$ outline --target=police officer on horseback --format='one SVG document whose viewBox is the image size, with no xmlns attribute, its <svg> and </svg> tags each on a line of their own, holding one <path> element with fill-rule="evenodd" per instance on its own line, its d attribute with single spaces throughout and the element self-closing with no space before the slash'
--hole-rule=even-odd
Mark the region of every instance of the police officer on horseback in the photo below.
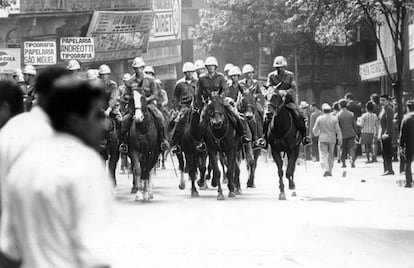
<svg viewBox="0 0 414 268">
<path fill-rule="evenodd" d="M 30 111 L 32 107 L 33 103 L 35 103 L 37 98 L 34 85 L 35 83 L 35 79 L 37 72 L 34 66 L 27 64 L 29 65 L 25 65 L 22 72 L 24 77 L 24 81 L 26 84 L 26 91 L 24 94 L 24 103 L 25 111 Z"/>
<path fill-rule="evenodd" d="M 278 56 L 274 58 L 273 67 L 277 69 L 269 74 L 266 85 L 268 94 L 278 93 L 283 96 L 284 100 L 284 104 L 287 109 L 291 113 L 293 121 L 300 134 L 302 138 L 302 143 L 305 145 L 310 143 L 309 139 L 306 134 L 307 133 L 306 129 L 305 120 L 304 116 L 301 114 L 294 100 L 294 96 L 296 92 L 297 85 L 293 73 L 287 70 L 286 71 L 287 61 L 283 56 Z M 270 118 L 265 118 L 264 127 L 264 135 L 266 140 L 266 135 L 270 121 Z"/>
<path fill-rule="evenodd" d="M 195 68 L 192 62 L 185 62 L 182 69 L 184 77 L 177 81 L 174 89 L 173 96 L 173 104 L 175 109 L 179 111 L 174 121 L 174 126 L 172 134 L 171 143 L 171 151 L 174 153 L 181 153 L 181 148 L 179 144 L 180 141 L 184 132 L 185 124 L 184 120 L 186 113 L 191 110 L 191 105 L 193 102 L 197 89 L 197 80 L 194 76 Z"/>
<path fill-rule="evenodd" d="M 161 150 L 168 150 L 169 144 L 167 140 L 166 141 L 167 133 L 165 119 L 163 113 L 158 109 L 157 104 L 159 100 L 159 95 L 158 88 L 155 83 L 154 79 L 144 73 L 144 69 L 146 65 L 143 59 L 137 56 L 133 61 L 132 66 L 135 72 L 130 80 L 128 81 L 127 86 L 131 94 L 134 94 L 134 91 L 138 91 L 138 92 L 146 97 L 147 105 L 148 109 L 153 115 L 155 119 L 155 124 L 158 132 L 161 138 L 161 145 L 160 143 Z M 135 115 L 135 110 L 140 107 L 135 107 L 134 113 Z"/>
<path fill-rule="evenodd" d="M 204 152 L 206 149 L 206 144 L 202 141 L 206 131 L 208 124 L 208 115 L 206 111 L 206 108 L 208 101 L 213 94 L 225 96 L 228 89 L 227 83 L 225 78 L 223 74 L 217 72 L 218 63 L 216 58 L 212 57 L 208 57 L 205 62 L 206 67 L 208 72 L 200 77 L 198 81 L 197 88 L 198 89 L 196 98 L 195 107 L 196 111 L 201 111 L 200 127 L 201 133 L 201 141 L 197 142 L 196 149 L 200 152 Z M 238 114 L 228 102 L 224 100 L 224 104 L 229 116 L 230 116 L 232 122 L 234 122 L 236 131 L 241 138 L 243 144 L 250 142 L 248 135 L 245 128 L 243 127 L 242 120 Z"/>
</svg>

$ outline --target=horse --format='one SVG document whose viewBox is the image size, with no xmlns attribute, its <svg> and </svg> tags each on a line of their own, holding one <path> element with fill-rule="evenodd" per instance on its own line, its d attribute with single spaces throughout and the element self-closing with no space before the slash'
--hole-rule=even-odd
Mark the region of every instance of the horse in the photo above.
<svg viewBox="0 0 414 268">
<path fill-rule="evenodd" d="M 206 172 L 206 167 L 205 163 L 206 159 L 206 154 L 198 152 L 195 145 L 199 123 L 199 117 L 196 112 L 192 111 L 191 107 L 186 107 L 188 108 L 183 108 L 180 114 L 184 117 L 178 122 L 175 124 L 185 124 L 181 126 L 183 131 L 181 138 L 178 142 L 181 148 L 181 153 L 176 154 L 179 161 L 180 179 L 179 189 L 184 190 L 185 188 L 185 184 L 184 173 L 187 171 L 192 184 L 191 187 L 191 197 L 198 197 L 199 194 L 196 188 L 197 172 L 197 167 L 200 173 L 200 177 L 203 178 Z M 203 185 L 198 184 L 202 189 Z"/>
<path fill-rule="evenodd" d="M 119 148 L 119 144 L 117 124 L 115 123 L 115 119 L 111 118 L 112 117 L 105 116 L 104 121 L 104 130 L 103 137 L 100 144 L 99 152 L 104 161 L 108 161 L 108 168 L 112 177 L 114 186 L 118 185 L 117 184 L 115 172 L 117 163 L 120 156 Z"/>
<path fill-rule="evenodd" d="M 159 135 L 155 125 L 155 120 L 154 116 L 148 109 L 145 96 L 137 92 L 132 101 L 136 104 L 130 107 L 135 107 L 135 117 L 131 124 L 128 143 L 129 143 L 129 154 L 131 161 L 133 172 L 133 186 L 130 193 L 136 193 L 135 201 L 148 201 L 153 198 L 152 193 L 152 185 L 150 179 L 151 172 L 158 162 L 158 158 L 161 152 Z"/>
<path fill-rule="evenodd" d="M 281 154 L 283 151 L 287 156 L 288 162 L 286 172 L 286 177 L 289 183 L 289 190 L 292 190 L 292 196 L 296 196 L 294 179 L 294 175 L 296 164 L 298 158 L 301 138 L 297 129 L 293 122 L 293 119 L 291 113 L 285 106 L 281 95 L 277 93 L 272 93 L 267 96 L 266 110 L 265 114 L 267 118 L 271 120 L 267 133 L 266 132 L 268 143 L 270 144 L 272 156 L 277 165 L 279 178 L 279 187 L 280 191 L 279 196 L 279 200 L 286 200 L 286 196 L 284 191 L 283 174 L 283 160 Z"/>
<path fill-rule="evenodd" d="M 219 95 L 212 95 L 206 108 L 206 112 L 208 116 L 207 130 L 204 137 L 207 147 L 208 154 L 213 167 L 213 181 L 217 181 L 218 191 L 217 200 L 224 200 L 220 179 L 220 171 L 218 165 L 218 154 L 221 154 L 227 161 L 227 172 L 226 176 L 228 181 L 229 197 L 235 197 L 236 195 L 235 191 L 234 176 L 236 161 L 236 156 L 238 149 L 238 143 L 239 139 L 236 133 L 235 127 L 232 125 L 231 119 L 226 110 L 223 97 Z"/>
<path fill-rule="evenodd" d="M 236 105 L 238 110 L 244 117 L 249 127 L 250 132 L 255 132 L 257 137 L 261 137 L 263 133 L 263 118 L 259 111 L 257 107 L 256 98 L 253 93 L 249 92 L 241 95 Z M 255 177 L 255 173 L 257 166 L 257 162 L 261 152 L 260 148 L 256 148 L 258 149 L 253 150 L 253 161 L 247 162 L 248 178 L 247 184 L 247 188 L 255 188 L 255 185 L 254 181 Z"/>
</svg>

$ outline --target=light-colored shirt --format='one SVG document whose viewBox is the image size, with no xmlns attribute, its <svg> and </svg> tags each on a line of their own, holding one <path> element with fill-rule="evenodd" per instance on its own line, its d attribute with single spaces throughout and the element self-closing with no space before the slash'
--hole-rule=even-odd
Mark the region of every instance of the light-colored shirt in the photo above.
<svg viewBox="0 0 414 268">
<path fill-rule="evenodd" d="M 313 130 L 313 129 L 315 125 L 316 120 L 319 116 L 323 115 L 323 112 L 317 109 L 312 113 L 311 112 L 309 123 L 309 128 L 310 136 L 311 138 L 315 137 L 312 130 Z"/>
<path fill-rule="evenodd" d="M 372 133 L 376 134 L 378 131 L 378 118 L 375 113 L 371 112 L 367 112 L 363 114 L 358 121 L 359 121 L 359 125 L 361 128 L 361 133 Z"/>
<path fill-rule="evenodd" d="M 317 118 L 313 130 L 313 132 L 315 136 L 319 136 L 319 142 L 326 142 L 335 143 L 336 139 L 341 140 L 342 140 L 342 136 L 341 131 L 339 125 L 338 118 L 330 113 L 325 113 Z"/>
<path fill-rule="evenodd" d="M 4 182 L 5 188 L 3 199 L 3 206 L 4 210 L 1 218 L 0 245 L 2 252 L 15 259 L 23 259 L 22 267 L 40 268 L 47 267 L 92 267 L 108 265 L 107 259 L 111 256 L 108 250 L 111 246 L 110 236 L 111 232 L 110 220 L 113 209 L 113 201 L 111 193 L 111 184 L 100 156 L 92 149 L 73 136 L 57 133 L 51 137 L 38 142 L 28 148 L 15 162 Z"/>
</svg>

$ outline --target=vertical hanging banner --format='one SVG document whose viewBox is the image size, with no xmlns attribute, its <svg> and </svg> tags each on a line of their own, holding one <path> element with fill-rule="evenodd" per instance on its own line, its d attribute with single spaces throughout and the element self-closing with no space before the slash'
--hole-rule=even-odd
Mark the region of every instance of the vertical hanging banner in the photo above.
<svg viewBox="0 0 414 268">
<path fill-rule="evenodd" d="M 56 41 L 31 41 L 29 42 L 24 42 L 24 64 L 39 65 L 52 65 L 56 64 Z"/>
<path fill-rule="evenodd" d="M 87 60 L 94 59 L 95 54 L 94 39 L 91 37 L 65 37 L 60 39 L 60 58 L 63 60 L 73 60 L 71 59 L 80 60 Z"/>
<path fill-rule="evenodd" d="M 150 42 L 151 42 L 180 39 L 181 37 L 181 0 L 153 0 L 153 8 L 155 15 L 153 24 L 150 36 Z"/>
<path fill-rule="evenodd" d="M 152 26 L 154 15 L 153 11 L 133 11 L 129 12 L 117 11 L 94 11 L 91 22 L 88 29 L 87 36 L 94 38 L 95 48 L 95 61 L 110 60 L 116 60 L 136 57 L 140 55 L 148 49 L 149 35 Z"/>
</svg>

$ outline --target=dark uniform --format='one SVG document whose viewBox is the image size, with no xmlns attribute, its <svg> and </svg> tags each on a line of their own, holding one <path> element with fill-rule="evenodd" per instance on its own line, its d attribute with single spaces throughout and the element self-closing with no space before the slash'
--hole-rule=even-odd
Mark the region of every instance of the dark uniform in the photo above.
<svg viewBox="0 0 414 268">
<path fill-rule="evenodd" d="M 207 127 L 208 121 L 208 115 L 205 108 L 208 100 L 213 93 L 218 95 L 225 96 L 228 94 L 228 89 L 227 82 L 223 74 L 215 72 L 212 77 L 208 74 L 201 75 L 198 81 L 197 87 L 196 108 L 200 110 L 202 108 L 200 124 L 201 135 L 201 139 L 203 138 Z M 231 118 L 231 121 L 235 123 L 235 127 L 237 132 L 242 138 L 242 142 L 249 142 L 249 139 L 241 121 L 242 120 L 229 103 L 225 101 L 224 104 L 227 111 Z"/>
<path fill-rule="evenodd" d="M 303 138 L 305 138 L 307 135 L 306 125 L 304 116 L 301 114 L 294 100 L 294 95 L 296 92 L 297 87 L 293 73 L 287 70 L 284 70 L 283 74 L 280 74 L 278 70 L 276 70 L 270 73 L 269 73 L 266 85 L 268 89 L 268 93 L 279 92 L 281 89 L 287 92 L 284 102 L 285 102 L 285 107 L 290 111 L 295 125 Z M 264 128 L 265 139 L 266 135 L 270 121 L 269 119 L 265 119 Z"/>
<path fill-rule="evenodd" d="M 127 83 L 127 87 L 129 92 L 133 97 L 133 90 L 137 90 L 141 94 L 145 95 L 147 100 L 147 107 L 150 112 L 154 115 L 155 119 L 155 124 L 162 140 L 165 141 L 165 137 L 167 137 L 167 133 L 165 120 L 164 116 L 157 106 L 158 99 L 159 95 L 158 89 L 158 85 L 156 85 L 155 81 L 152 77 L 145 75 L 142 77 L 137 77 L 135 73 Z"/>
<path fill-rule="evenodd" d="M 173 104 L 175 109 L 179 111 L 178 114 L 174 120 L 174 125 L 171 142 L 173 146 L 174 145 L 178 144 L 182 137 L 184 131 L 185 123 L 184 119 L 186 114 L 191 109 L 191 105 L 195 97 L 197 86 L 197 79 L 193 77 L 191 80 L 185 80 L 185 76 L 179 80 L 177 82 L 174 89 L 173 96 Z"/>
<path fill-rule="evenodd" d="M 405 151 L 405 169 L 406 183 L 406 187 L 412 187 L 412 176 L 411 163 L 414 157 L 414 138 L 413 140 L 414 132 L 414 110 L 405 115 L 402 121 L 401 127 L 400 142 L 401 151 Z M 412 106 L 412 101 L 408 101 Z"/>
<path fill-rule="evenodd" d="M 111 117 L 115 119 L 116 119 L 119 123 L 121 119 L 120 116 L 118 103 L 119 93 L 116 82 L 110 80 L 107 82 L 105 82 L 105 98 L 106 102 L 105 103 L 104 110 L 111 108 L 110 118 Z"/>
<path fill-rule="evenodd" d="M 238 102 L 237 101 L 239 97 L 239 93 L 240 95 L 242 91 L 241 85 L 239 83 L 235 83 L 231 82 L 228 87 L 228 89 L 224 97 L 228 97 L 232 99 L 233 99 L 234 102 Z"/>
</svg>

